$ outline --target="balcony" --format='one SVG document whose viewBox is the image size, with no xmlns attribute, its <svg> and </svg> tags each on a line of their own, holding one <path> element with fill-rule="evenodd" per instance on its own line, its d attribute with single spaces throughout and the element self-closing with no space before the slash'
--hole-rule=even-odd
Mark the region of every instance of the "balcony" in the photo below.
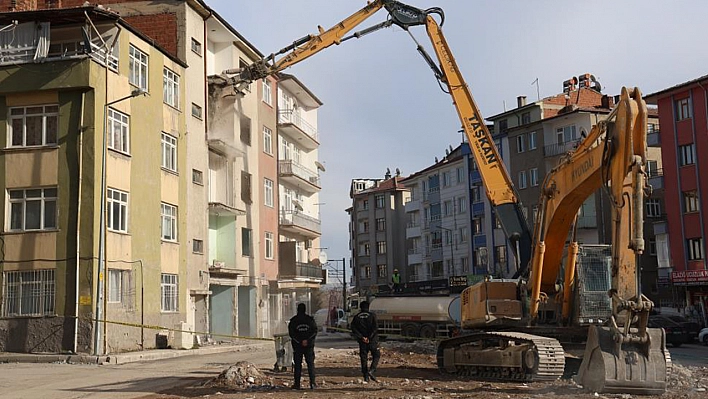
<svg viewBox="0 0 708 399">
<path fill-rule="evenodd" d="M 307 168 L 295 161 L 291 160 L 279 160 L 279 176 L 286 182 L 296 186 L 308 194 L 313 194 L 321 190 L 320 182 L 320 178 L 318 173 Z"/>
<path fill-rule="evenodd" d="M 279 287 L 284 288 L 317 288 L 324 280 L 324 272 L 321 266 L 317 266 L 311 263 L 304 261 L 307 257 L 306 251 L 300 251 L 304 253 L 298 256 L 298 248 L 295 241 L 281 242 L 279 243 L 278 282 Z"/>
<path fill-rule="evenodd" d="M 472 204 L 472 212 L 473 216 L 477 216 L 484 215 L 485 211 L 484 202 L 477 202 Z"/>
<path fill-rule="evenodd" d="M 655 131 L 649 132 L 647 135 L 647 145 L 651 147 L 660 147 L 661 144 L 659 131 L 657 130 Z"/>
<path fill-rule="evenodd" d="M 318 238 L 321 234 L 321 221 L 315 217 L 309 216 L 297 210 L 281 210 L 280 215 L 280 228 L 289 233 L 293 234 L 297 234 L 311 238 Z"/>
<path fill-rule="evenodd" d="M 411 198 L 411 200 L 405 204 L 405 211 L 408 212 L 412 212 L 419 211 L 421 208 L 421 201 L 417 198 Z"/>
<path fill-rule="evenodd" d="M 278 111 L 278 127 L 279 131 L 287 136 L 300 146 L 310 151 L 319 147 L 318 133 L 317 129 L 304 120 L 299 113 L 295 112 L 291 109 L 287 110 Z"/>
<path fill-rule="evenodd" d="M 580 140 L 576 140 L 563 143 L 552 144 L 544 146 L 544 156 L 549 157 L 561 155 L 566 153 L 569 151 L 574 149 L 579 141 Z"/>
<path fill-rule="evenodd" d="M 408 251 L 408 255 L 407 264 L 409 265 L 418 264 L 422 263 L 423 253 L 421 252 L 423 252 L 421 248 L 410 248 Z"/>
<path fill-rule="evenodd" d="M 406 238 L 419 237 L 421 236 L 421 227 L 419 223 L 410 223 L 407 225 L 406 232 Z"/>
<path fill-rule="evenodd" d="M 655 190 L 664 188 L 664 183 L 663 170 L 661 169 L 657 169 L 659 170 L 649 171 L 648 175 L 649 177 L 649 183 L 652 187 Z"/>
</svg>

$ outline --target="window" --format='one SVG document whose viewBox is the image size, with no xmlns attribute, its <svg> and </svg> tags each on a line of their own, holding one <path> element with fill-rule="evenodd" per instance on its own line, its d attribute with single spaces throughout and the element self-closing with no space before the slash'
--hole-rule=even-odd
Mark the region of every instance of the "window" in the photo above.
<svg viewBox="0 0 708 399">
<path fill-rule="evenodd" d="M 533 150 L 537 148 L 537 142 L 536 140 L 537 134 L 534 130 L 534 132 L 530 132 L 528 135 L 528 148 L 529 150 Z"/>
<path fill-rule="evenodd" d="M 661 209 L 660 200 L 658 199 L 647 199 L 646 202 L 646 216 L 649 217 L 660 217 L 661 215 Z"/>
<path fill-rule="evenodd" d="M 193 252 L 199 254 L 203 254 L 204 252 L 204 244 L 203 240 L 198 239 L 194 239 L 193 242 Z"/>
<path fill-rule="evenodd" d="M 375 205 L 377 209 L 380 209 L 385 207 L 385 196 L 383 195 L 376 195 L 375 198 Z"/>
<path fill-rule="evenodd" d="M 128 154 L 129 152 L 129 116 L 113 109 L 109 107 L 108 114 L 108 133 L 107 131 L 108 148 L 111 149 Z"/>
<path fill-rule="evenodd" d="M 264 125 L 263 130 L 263 140 L 264 152 L 268 154 L 273 155 L 273 143 L 272 130 Z"/>
<path fill-rule="evenodd" d="M 538 170 L 537 168 L 533 168 L 529 170 L 530 174 L 530 182 L 531 186 L 538 186 L 539 182 L 538 175 Z"/>
<path fill-rule="evenodd" d="M 272 180 L 265 178 L 264 179 L 264 189 L 265 205 L 269 207 L 273 207 L 274 205 L 274 184 Z"/>
<path fill-rule="evenodd" d="M 534 222 L 537 220 L 538 216 L 539 209 L 539 205 L 534 205 L 532 208 L 532 222 Z"/>
<path fill-rule="evenodd" d="M 686 119 L 691 118 L 691 111 L 690 102 L 689 98 L 680 99 L 675 101 L 676 115 L 676 120 L 678 121 Z"/>
<path fill-rule="evenodd" d="M 163 68 L 163 102 L 175 108 L 179 108 L 179 83 L 180 77 L 175 73 L 167 68 Z"/>
<path fill-rule="evenodd" d="M 57 188 L 35 188 L 37 189 L 9 190 L 10 216 L 10 231 L 16 231 L 47 230 L 57 228 Z"/>
<path fill-rule="evenodd" d="M 177 241 L 177 207 L 165 203 L 161 203 L 161 221 L 162 239 L 169 241 Z"/>
<path fill-rule="evenodd" d="M 359 253 L 359 255 L 364 256 L 369 256 L 370 254 L 370 244 L 368 242 L 360 244 Z"/>
<path fill-rule="evenodd" d="M 387 251 L 386 244 L 387 244 L 386 241 L 378 241 L 377 244 L 377 254 L 386 254 L 386 249 Z"/>
<path fill-rule="evenodd" d="M 360 220 L 359 223 L 359 232 L 362 233 L 367 233 L 369 228 L 369 225 L 368 220 Z"/>
<path fill-rule="evenodd" d="M 2 317 L 31 316 L 51 316 L 55 314 L 55 271 L 50 269 L 42 269 L 44 270 L 20 271 L 9 271 L 3 273 L 3 300 Z"/>
<path fill-rule="evenodd" d="M 454 235 L 453 237 L 453 232 L 450 230 L 444 230 L 444 241 L 445 245 L 450 245 L 453 243 Z"/>
<path fill-rule="evenodd" d="M 499 132 L 501 133 L 505 133 L 505 132 L 508 128 L 508 123 L 506 119 L 499 121 Z"/>
<path fill-rule="evenodd" d="M 461 257 L 461 263 L 462 273 L 465 274 L 469 272 L 469 260 L 467 257 L 463 257 L 462 259 Z"/>
<path fill-rule="evenodd" d="M 176 312 L 179 310 L 178 305 L 178 276 L 175 274 L 169 274 L 163 273 L 161 276 L 161 312 Z"/>
<path fill-rule="evenodd" d="M 165 133 L 162 133 L 162 168 L 175 172 L 177 171 L 177 138 Z"/>
<path fill-rule="evenodd" d="M 467 202 L 465 197 L 460 197 L 458 198 L 457 199 L 457 212 L 461 214 L 466 213 Z"/>
<path fill-rule="evenodd" d="M 474 218 L 472 222 L 472 230 L 474 235 L 483 234 L 484 231 L 483 226 L 483 218 L 479 217 L 478 218 Z"/>
<path fill-rule="evenodd" d="M 506 246 L 504 245 L 500 245 L 502 246 L 496 246 L 495 249 L 495 257 L 499 265 L 503 265 L 506 264 L 507 260 Z"/>
<path fill-rule="evenodd" d="M 385 231 L 386 229 L 386 219 L 384 218 L 380 218 L 376 219 L 376 227 L 377 231 Z"/>
<path fill-rule="evenodd" d="M 242 228 L 242 255 L 245 256 L 249 257 L 253 255 L 252 252 L 252 230 L 247 228 Z"/>
<path fill-rule="evenodd" d="M 657 250 L 656 241 L 654 240 L 650 240 L 649 243 L 649 254 L 653 256 L 656 256 L 657 254 Z"/>
<path fill-rule="evenodd" d="M 481 187 L 479 186 L 473 186 L 472 189 L 471 194 L 473 203 L 479 202 L 482 200 L 481 197 Z"/>
<path fill-rule="evenodd" d="M 442 173 L 442 183 L 443 187 L 446 187 L 451 186 L 451 175 L 450 171 L 446 171 Z"/>
<path fill-rule="evenodd" d="M 519 185 L 519 189 L 525 189 L 527 186 L 526 171 L 520 171 L 518 175 Z"/>
<path fill-rule="evenodd" d="M 454 204 L 452 200 L 448 200 L 443 203 L 443 211 L 445 216 L 452 216 L 454 213 L 454 208 L 453 204 Z"/>
<path fill-rule="evenodd" d="M 459 243 L 463 243 L 467 242 L 468 239 L 467 228 L 462 227 L 464 228 L 459 228 L 458 231 Z"/>
<path fill-rule="evenodd" d="M 703 259 L 703 238 L 693 238 L 687 240 L 688 260 L 690 261 Z"/>
<path fill-rule="evenodd" d="M 264 102 L 269 105 L 272 105 L 272 91 L 271 84 L 267 77 L 262 80 L 263 98 L 263 102 Z"/>
<path fill-rule="evenodd" d="M 577 137 L 576 134 L 576 125 L 572 125 L 559 128 L 556 129 L 557 139 L 557 144 L 571 143 L 575 141 Z"/>
<path fill-rule="evenodd" d="M 247 204 L 251 204 L 252 200 L 251 199 L 251 174 L 244 171 L 242 171 L 241 176 L 241 199 Z"/>
<path fill-rule="evenodd" d="M 522 153 L 525 151 L 525 147 L 524 136 L 523 134 L 516 137 L 517 153 Z"/>
<path fill-rule="evenodd" d="M 265 258 L 268 259 L 273 259 L 274 257 L 274 234 L 271 232 L 265 232 Z"/>
<path fill-rule="evenodd" d="M 10 108 L 9 112 L 10 116 L 8 136 L 10 139 L 9 147 L 43 146 L 46 145 L 56 145 L 58 132 L 58 105 L 38 105 L 40 106 L 18 107 Z"/>
<path fill-rule="evenodd" d="M 361 270 L 361 278 L 366 279 L 370 279 L 371 277 L 371 267 L 369 266 L 363 266 Z"/>
<path fill-rule="evenodd" d="M 698 212 L 700 208 L 700 203 L 698 193 L 697 191 L 688 191 L 682 193 L 684 202 L 684 213 Z"/>
<path fill-rule="evenodd" d="M 107 202 L 106 206 L 107 210 L 107 229 L 111 231 L 127 233 L 128 231 L 127 227 L 128 215 L 128 193 L 114 189 L 108 188 L 107 191 Z"/>
<path fill-rule="evenodd" d="M 201 120 L 203 118 L 202 114 L 203 115 L 202 107 L 194 103 L 192 103 L 191 106 L 191 115 Z"/>
<path fill-rule="evenodd" d="M 690 165 L 695 163 L 695 144 L 691 142 L 691 144 L 679 146 L 679 150 L 680 166 Z"/>
<path fill-rule="evenodd" d="M 202 44 L 194 38 L 191 38 L 191 50 L 195 53 L 200 56 L 202 55 Z"/>
<path fill-rule="evenodd" d="M 648 160 L 646 164 L 646 172 L 648 177 L 652 177 L 659 176 L 658 162 L 654 160 Z"/>
<path fill-rule="evenodd" d="M 195 169 L 193 169 L 192 172 L 192 179 L 193 183 L 201 185 L 203 185 L 203 172 L 199 170 Z"/>
<path fill-rule="evenodd" d="M 377 264 L 378 276 L 379 278 L 383 278 L 387 277 L 388 273 L 387 272 L 387 265 L 385 264 L 379 264 L 378 266 Z"/>
<path fill-rule="evenodd" d="M 129 82 L 133 85 L 138 87 L 146 91 L 148 90 L 148 56 L 144 53 L 132 45 L 129 46 Z"/>
<path fill-rule="evenodd" d="M 465 175 L 464 170 L 462 167 L 458 167 L 456 170 L 456 180 L 457 184 L 463 183 L 465 180 Z"/>
<path fill-rule="evenodd" d="M 364 210 L 368 210 L 369 207 L 368 206 L 369 201 L 367 200 L 363 200 L 361 204 L 362 205 L 362 209 Z"/>
<path fill-rule="evenodd" d="M 523 124 L 527 124 L 531 122 L 531 119 L 530 112 L 525 112 L 521 114 L 521 123 Z"/>
<path fill-rule="evenodd" d="M 124 301 L 130 285 L 130 270 L 112 269 L 108 269 L 108 303 L 123 303 Z"/>
</svg>

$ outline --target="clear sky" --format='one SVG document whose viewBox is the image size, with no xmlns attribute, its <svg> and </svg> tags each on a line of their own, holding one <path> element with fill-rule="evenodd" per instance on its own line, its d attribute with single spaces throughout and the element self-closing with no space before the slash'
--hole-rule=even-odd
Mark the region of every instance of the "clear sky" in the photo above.
<svg viewBox="0 0 708 399">
<path fill-rule="evenodd" d="M 421 8 L 442 7 L 446 16 L 443 31 L 483 116 L 495 115 L 516 106 L 516 96 L 526 95 L 529 101 L 537 100 L 537 86 L 530 84 L 537 78 L 541 98 L 562 92 L 562 81 L 586 72 L 593 74 L 603 87 L 603 93 L 616 95 L 623 86 L 636 86 L 647 94 L 708 74 L 707 19 L 708 1 L 622 0 L 603 1 L 441 0 L 408 0 L 404 3 Z M 324 104 L 319 110 L 320 160 L 327 169 L 322 175 L 321 210 L 322 244 L 331 259 L 350 258 L 346 208 L 350 206 L 349 185 L 352 178 L 383 178 L 386 170 L 399 168 L 404 176 L 430 166 L 436 157 L 442 158 L 446 147 L 460 143 L 459 121 L 449 95 L 441 91 L 431 71 L 416 50 L 416 45 L 402 29 L 393 27 L 332 47 L 285 71 L 297 76 Z M 316 33 L 318 24 L 327 29 L 364 6 L 365 0 L 206 0 L 209 5 L 223 17 L 263 54 L 269 54 L 310 33 Z M 410 31 L 434 58 L 424 27 L 415 27 Z M 358 30 L 386 20 L 386 11 L 382 10 L 354 30 Z"/>
</svg>

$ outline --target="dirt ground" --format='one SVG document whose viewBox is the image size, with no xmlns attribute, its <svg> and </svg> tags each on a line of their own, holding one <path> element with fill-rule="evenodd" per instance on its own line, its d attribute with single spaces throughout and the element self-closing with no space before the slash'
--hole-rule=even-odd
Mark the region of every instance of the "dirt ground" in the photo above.
<svg viewBox="0 0 708 399">
<path fill-rule="evenodd" d="M 318 348 L 316 352 L 317 389 L 292 390 L 292 371 L 274 372 L 272 365 L 237 364 L 217 377 L 207 378 L 200 384 L 172 389 L 161 394 L 148 396 L 143 399 L 220 398 L 286 399 L 295 398 L 322 399 L 331 398 L 361 399 L 365 398 L 380 399 L 398 398 L 409 399 L 457 398 L 499 398 L 518 399 L 541 398 L 548 395 L 558 398 L 588 399 L 593 398 L 614 398 L 629 399 L 631 395 L 598 394 L 585 392 L 571 380 L 561 380 L 551 383 L 535 383 L 531 384 L 484 382 L 465 380 L 454 376 L 442 374 L 437 370 L 434 344 L 427 342 L 405 343 L 383 342 L 382 347 L 382 356 L 377 375 L 378 382 L 364 382 L 359 372 L 359 358 L 356 350 Z M 659 397 L 663 399 L 694 398 L 708 398 L 708 368 L 674 365 L 667 393 Z M 304 364 L 302 387 L 309 386 Z M 652 396 L 645 396 L 642 398 L 659 398 Z"/>
</svg>

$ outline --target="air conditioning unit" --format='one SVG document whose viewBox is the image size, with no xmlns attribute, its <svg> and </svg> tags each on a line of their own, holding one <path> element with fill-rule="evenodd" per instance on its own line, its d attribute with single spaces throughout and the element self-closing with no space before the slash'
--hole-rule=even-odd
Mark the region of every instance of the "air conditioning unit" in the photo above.
<svg viewBox="0 0 708 399">
<path fill-rule="evenodd" d="M 213 262 L 212 267 L 217 268 L 224 268 L 225 266 L 225 262 L 217 260 L 213 260 Z"/>
</svg>

